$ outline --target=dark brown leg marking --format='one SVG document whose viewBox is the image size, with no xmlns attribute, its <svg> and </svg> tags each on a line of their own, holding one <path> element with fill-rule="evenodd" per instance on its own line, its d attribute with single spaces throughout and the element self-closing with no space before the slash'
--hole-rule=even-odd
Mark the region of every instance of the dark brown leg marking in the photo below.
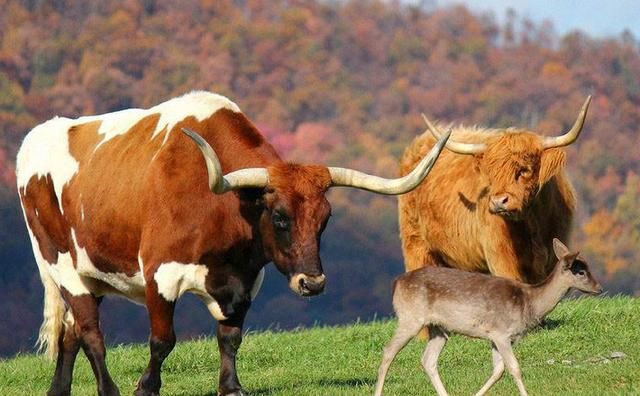
<svg viewBox="0 0 640 396">
<path fill-rule="evenodd" d="M 151 328 L 151 332 L 149 340 L 150 352 L 150 358 L 148 366 L 139 381 L 135 394 L 137 396 L 146 396 L 159 395 L 159 391 L 161 386 L 161 367 L 163 362 L 175 346 L 176 339 L 173 326 L 173 317 L 175 302 L 166 301 L 162 296 L 157 293 L 157 287 L 154 281 L 147 283 L 146 298 L 146 302 L 150 320 Z"/>
<path fill-rule="evenodd" d="M 237 375 L 236 366 L 236 355 L 242 341 L 242 329 L 244 320 L 248 307 L 237 312 L 232 318 L 219 322 L 217 328 L 217 338 L 220 355 L 220 366 L 218 395 L 233 395 L 241 396 L 246 394 L 242 389 Z"/>
<path fill-rule="evenodd" d="M 55 373 L 49 389 L 47 393 L 48 396 L 55 396 L 70 395 L 71 385 L 75 360 L 80 347 L 80 341 L 73 327 L 67 327 L 62 332 L 59 339 L 59 350 L 57 360 Z"/>
<path fill-rule="evenodd" d="M 108 372 L 106 364 L 106 351 L 102 334 L 99 325 L 99 314 L 98 307 L 101 299 L 89 294 L 74 296 L 62 288 L 62 293 L 65 300 L 71 309 L 75 319 L 75 332 L 82 348 L 90 363 L 97 381 L 98 395 L 103 396 L 107 396 L 120 395 L 119 391 Z"/>
</svg>

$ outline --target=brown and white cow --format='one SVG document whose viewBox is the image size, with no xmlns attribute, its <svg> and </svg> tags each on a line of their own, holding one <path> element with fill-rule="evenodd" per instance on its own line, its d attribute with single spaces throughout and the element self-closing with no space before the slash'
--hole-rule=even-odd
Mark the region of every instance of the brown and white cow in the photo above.
<svg viewBox="0 0 640 396">
<path fill-rule="evenodd" d="M 218 393 L 223 394 L 243 394 L 236 372 L 235 355 L 240 344 L 244 317 L 263 280 L 264 266 L 271 260 L 288 279 L 290 288 L 303 297 L 321 293 L 326 283 L 319 255 L 320 237 L 332 211 L 324 195 L 331 186 L 350 186 L 385 194 L 400 194 L 410 190 L 424 179 L 444 146 L 447 134 L 408 177 L 387 180 L 348 169 L 285 163 L 234 103 L 222 96 L 206 92 L 194 92 L 148 109 L 131 109 L 103 115 L 75 119 L 55 118 L 36 127 L 26 137 L 17 157 L 17 184 L 40 275 L 45 288 L 44 315 L 39 341 L 52 357 L 57 353 L 57 366 L 48 394 L 69 394 L 76 353 L 82 347 L 92 366 L 101 396 L 119 393 L 106 368 L 104 340 L 99 328 L 98 307 L 103 295 L 118 294 L 147 306 L 151 324 L 149 365 L 139 381 L 136 395 L 159 394 L 161 365 L 174 346 L 173 312 L 176 300 L 186 291 L 198 295 L 218 322 L 217 335 L 221 362 Z"/>
<path fill-rule="evenodd" d="M 590 100 L 588 96 L 570 132 L 558 137 L 544 137 L 533 132 L 514 128 L 500 129 L 471 128 L 462 126 L 453 128 L 452 137 L 427 180 L 410 193 L 399 197 L 399 218 L 403 252 L 407 271 L 430 265 L 443 265 L 471 271 L 479 271 L 522 281 L 535 282 L 543 280 L 554 266 L 553 238 L 568 240 L 575 208 L 574 194 L 564 170 L 566 154 L 562 148 L 576 140 L 582 129 Z M 401 174 L 406 173 L 432 147 L 440 131 L 424 116 L 429 131 L 418 137 L 406 150 L 401 161 Z"/>
</svg>

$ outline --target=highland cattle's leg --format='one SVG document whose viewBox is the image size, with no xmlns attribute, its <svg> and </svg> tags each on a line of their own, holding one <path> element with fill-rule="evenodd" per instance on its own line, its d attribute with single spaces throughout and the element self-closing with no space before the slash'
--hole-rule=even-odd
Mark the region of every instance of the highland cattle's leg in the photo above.
<svg viewBox="0 0 640 396">
<path fill-rule="evenodd" d="M 176 339 L 173 324 L 173 318 L 175 301 L 167 301 L 163 296 L 158 293 L 157 286 L 154 279 L 148 279 L 145 293 L 147 309 L 149 314 L 150 326 L 150 335 L 149 339 L 150 355 L 148 366 L 138 382 L 137 388 L 135 392 L 135 396 L 147 396 L 158 395 L 161 385 L 161 367 L 163 362 L 175 346 Z"/>
<path fill-rule="evenodd" d="M 487 235 L 488 239 L 484 245 L 484 252 L 489 271 L 492 275 L 520 281 L 525 281 L 522 273 L 519 268 L 520 258 L 516 253 L 512 242 L 499 237 L 495 235 Z M 508 231 L 502 230 L 506 233 Z"/>
<path fill-rule="evenodd" d="M 58 343 L 59 348 L 58 353 L 55 372 L 49 389 L 47 393 L 47 396 L 70 395 L 73 372 L 76 357 L 80 347 L 80 341 L 74 328 L 76 326 L 70 324 L 64 327 L 60 335 Z"/>
<path fill-rule="evenodd" d="M 106 350 L 103 337 L 99 325 L 99 314 L 98 307 L 101 299 L 89 294 L 73 295 L 62 288 L 62 293 L 65 300 L 69 306 L 74 317 L 75 323 L 74 327 L 82 348 L 90 363 L 97 381 L 98 391 L 98 395 L 120 395 L 119 391 L 108 372 L 106 364 Z M 67 356 L 68 361 L 62 363 L 71 363 L 72 356 Z M 72 369 L 72 364 L 69 368 L 65 367 L 65 371 Z"/>
<path fill-rule="evenodd" d="M 231 318 L 218 322 L 217 329 L 217 338 L 220 357 L 220 365 L 219 378 L 218 395 L 232 395 L 237 396 L 246 395 L 241 386 L 237 375 L 236 366 L 236 355 L 242 341 L 242 330 L 243 324 L 248 307 L 236 311 Z"/>
</svg>

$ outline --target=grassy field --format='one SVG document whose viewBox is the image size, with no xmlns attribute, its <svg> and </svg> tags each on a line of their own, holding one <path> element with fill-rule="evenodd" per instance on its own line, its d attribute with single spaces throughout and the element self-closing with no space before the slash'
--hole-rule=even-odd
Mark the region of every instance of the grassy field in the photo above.
<svg viewBox="0 0 640 396">
<path fill-rule="evenodd" d="M 533 331 L 516 346 L 515 351 L 522 368 L 525 383 L 531 395 L 640 395 L 640 299 L 624 297 L 585 298 L 563 302 L 550 316 L 546 328 Z M 246 334 L 239 354 L 238 368 L 243 387 L 253 395 L 367 395 L 372 393 L 383 346 L 389 339 L 395 327 L 395 320 L 385 320 L 342 327 L 327 327 L 280 333 L 267 332 Z M 203 340 L 179 343 L 163 366 L 163 395 L 213 395 L 217 381 L 218 355 L 215 340 Z M 478 390 L 491 372 L 490 349 L 487 342 L 454 336 L 447 345 L 440 359 L 440 374 L 451 395 L 472 394 Z M 41 356 L 25 355 L 0 362 L 0 395 L 36 395 L 45 393 L 55 364 Z M 385 387 L 386 395 L 435 394 L 426 375 L 422 372 L 419 361 L 425 343 L 414 339 L 398 356 L 391 368 Z M 109 348 L 108 361 L 111 372 L 123 395 L 132 395 L 137 379 L 147 364 L 148 352 L 146 346 L 127 345 Z M 94 379 L 86 359 L 81 355 L 76 366 L 73 389 L 73 395 L 95 395 Z M 507 373 L 492 389 L 492 395 L 516 395 L 517 389 Z M 623 352 L 624 358 L 612 358 L 613 352 Z"/>
</svg>

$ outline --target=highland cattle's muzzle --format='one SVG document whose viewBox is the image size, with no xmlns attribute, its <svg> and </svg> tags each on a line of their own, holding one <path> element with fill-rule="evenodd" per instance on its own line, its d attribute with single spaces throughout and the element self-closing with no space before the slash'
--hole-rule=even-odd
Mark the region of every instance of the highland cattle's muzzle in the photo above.
<svg viewBox="0 0 640 396">
<path fill-rule="evenodd" d="M 301 296 L 313 296 L 321 293 L 324 289 L 326 281 L 326 278 L 324 274 L 318 275 L 311 275 L 303 274 L 299 273 L 292 276 L 289 282 L 289 286 L 293 291 Z"/>
</svg>

